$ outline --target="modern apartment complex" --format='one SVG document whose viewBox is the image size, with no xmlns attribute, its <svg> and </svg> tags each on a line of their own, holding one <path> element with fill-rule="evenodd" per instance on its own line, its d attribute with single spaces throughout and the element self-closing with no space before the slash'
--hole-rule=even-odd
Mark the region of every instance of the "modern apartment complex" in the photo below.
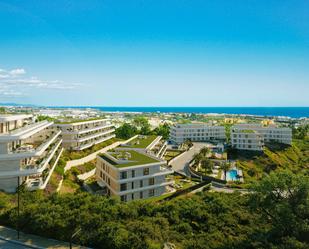
<svg viewBox="0 0 309 249">
<path fill-rule="evenodd" d="M 173 181 L 168 178 L 169 175 L 173 173 L 173 170 L 168 169 L 165 161 L 154 155 L 152 151 L 160 141 L 160 139 L 149 136 L 139 136 L 131 141 L 131 142 L 118 147 L 113 150 L 97 156 L 96 176 L 100 185 L 106 185 L 109 195 L 114 196 L 119 196 L 122 201 L 128 201 L 138 199 L 144 199 L 155 196 L 159 196 L 165 193 L 167 185 L 173 184 Z M 156 150 L 157 154 L 164 149 L 165 143 L 162 143 L 162 147 Z"/>
<path fill-rule="evenodd" d="M 114 133 L 115 129 L 108 119 L 94 119 L 92 120 L 76 121 L 56 124 L 54 125 L 62 131 L 63 147 L 70 150 L 75 150 L 79 151 L 90 147 L 93 145 L 100 143 L 115 137 Z"/>
<path fill-rule="evenodd" d="M 232 127 L 231 130 L 231 139 L 232 147 L 241 150 L 247 150 L 262 151 L 265 144 L 271 142 L 276 142 L 290 145 L 292 142 L 292 130 L 289 128 L 282 128 L 275 125 L 268 126 L 264 126 L 257 124 L 240 124 Z"/>
<path fill-rule="evenodd" d="M 170 130 L 170 140 L 171 142 L 176 144 L 180 144 L 187 140 L 196 141 L 206 141 L 225 140 L 226 136 L 225 134 L 225 130 L 224 126 L 217 126 L 205 124 L 177 124 L 173 126 L 172 126 Z"/>
<path fill-rule="evenodd" d="M 0 115 L 0 189 L 9 192 L 15 192 L 18 184 L 23 183 L 30 189 L 44 189 L 53 171 L 62 152 L 60 134 L 62 132 L 53 127 L 53 122 L 43 121 L 37 123 L 32 115 Z"/>
</svg>

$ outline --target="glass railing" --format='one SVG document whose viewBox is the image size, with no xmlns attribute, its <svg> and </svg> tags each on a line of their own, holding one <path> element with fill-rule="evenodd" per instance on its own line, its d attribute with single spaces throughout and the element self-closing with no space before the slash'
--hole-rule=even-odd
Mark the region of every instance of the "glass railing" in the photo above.
<svg viewBox="0 0 309 249">
<path fill-rule="evenodd" d="M 45 120 L 43 121 L 42 121 L 28 125 L 25 126 L 12 131 L 9 133 L 5 135 L 16 135 L 23 132 L 24 131 L 31 130 L 33 128 L 38 127 L 40 126 L 48 123 L 49 122 Z"/>
<path fill-rule="evenodd" d="M 33 164 L 28 165 L 24 165 L 21 167 L 25 170 L 37 169 L 41 169 L 47 162 L 51 160 L 53 155 L 59 147 L 61 143 L 62 140 L 61 139 L 57 139 L 56 141 L 49 146 L 46 152 L 46 153 L 36 160 Z"/>
<path fill-rule="evenodd" d="M 45 146 L 52 141 L 55 137 L 60 135 L 60 131 L 58 131 L 54 130 L 56 131 L 51 131 L 50 134 L 47 135 L 49 139 L 36 142 L 28 143 L 27 142 L 19 146 L 14 148 L 10 148 L 8 152 L 9 154 L 22 153 L 28 153 L 32 152 L 39 151 Z"/>
</svg>

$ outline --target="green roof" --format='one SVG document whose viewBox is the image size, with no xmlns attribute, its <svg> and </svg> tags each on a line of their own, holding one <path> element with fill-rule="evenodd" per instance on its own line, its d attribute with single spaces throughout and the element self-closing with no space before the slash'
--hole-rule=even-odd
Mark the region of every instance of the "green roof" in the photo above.
<svg viewBox="0 0 309 249">
<path fill-rule="evenodd" d="M 246 129 L 245 130 L 241 130 L 242 133 L 255 133 L 255 131 L 254 130 Z"/>
<path fill-rule="evenodd" d="M 79 123 L 91 121 L 100 120 L 105 119 L 105 117 L 95 117 L 97 118 L 81 119 L 70 119 L 63 121 L 55 121 L 56 124 L 70 124 Z"/>
<path fill-rule="evenodd" d="M 135 166 L 152 163 L 159 162 L 161 161 L 155 159 L 151 157 L 133 150 L 120 150 L 118 151 L 112 152 L 108 152 L 109 154 L 110 155 L 117 159 L 117 154 L 124 155 L 125 155 L 126 151 L 128 153 L 130 153 L 130 158 L 128 158 L 128 162 L 126 163 L 114 161 L 107 157 L 105 153 L 104 154 L 100 154 L 101 158 L 108 162 L 114 166 L 118 168 L 133 166 Z"/>
<path fill-rule="evenodd" d="M 148 147 L 157 137 L 156 135 L 150 135 L 148 136 L 139 136 L 131 141 L 125 145 L 125 147 L 134 148 L 139 148 L 144 149 Z"/>
</svg>

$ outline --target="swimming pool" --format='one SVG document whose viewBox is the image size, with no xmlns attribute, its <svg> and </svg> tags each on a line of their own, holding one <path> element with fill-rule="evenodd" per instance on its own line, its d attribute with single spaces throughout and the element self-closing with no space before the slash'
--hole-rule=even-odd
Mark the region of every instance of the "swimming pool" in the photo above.
<svg viewBox="0 0 309 249">
<path fill-rule="evenodd" d="M 236 169 L 232 169 L 232 170 L 227 171 L 226 176 L 226 180 L 229 181 L 235 181 L 239 179 L 237 177 L 238 173 Z"/>
</svg>

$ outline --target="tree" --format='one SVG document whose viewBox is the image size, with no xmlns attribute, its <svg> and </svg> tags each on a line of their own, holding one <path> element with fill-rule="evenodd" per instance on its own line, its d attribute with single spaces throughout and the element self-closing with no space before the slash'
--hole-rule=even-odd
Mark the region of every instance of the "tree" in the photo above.
<svg viewBox="0 0 309 249">
<path fill-rule="evenodd" d="M 154 129 L 154 133 L 159 136 L 160 136 L 164 137 L 162 138 L 166 140 L 169 138 L 170 128 L 168 124 L 166 123 L 162 124 L 164 125 L 159 125 L 158 127 Z"/>
<path fill-rule="evenodd" d="M 229 171 L 231 167 L 230 163 L 226 162 L 224 162 L 221 166 L 221 168 L 224 172 L 225 180 L 226 182 L 226 177 L 227 171 Z"/>
<path fill-rule="evenodd" d="M 132 137 L 137 134 L 137 130 L 136 127 L 133 126 L 127 123 L 124 123 L 123 125 L 116 129 L 115 133 L 117 138 L 126 139 L 128 139 Z"/>
<path fill-rule="evenodd" d="M 214 164 L 213 162 L 206 157 L 203 157 L 201 161 L 200 162 L 201 167 L 204 171 L 205 172 L 211 172 L 213 168 Z"/>
<path fill-rule="evenodd" d="M 151 133 L 151 128 L 147 118 L 143 117 L 136 117 L 132 122 L 133 125 L 138 129 L 140 134 L 145 135 L 150 135 Z"/>
<path fill-rule="evenodd" d="M 199 153 L 204 157 L 207 157 L 210 152 L 210 149 L 209 148 L 205 146 L 205 147 L 202 148 Z"/>
<path fill-rule="evenodd" d="M 194 165 L 197 169 L 199 167 L 200 163 L 203 158 L 200 153 L 195 153 L 193 156 Z"/>
<path fill-rule="evenodd" d="M 250 200 L 251 207 L 262 215 L 262 219 L 265 219 L 271 223 L 271 229 L 268 236 L 270 241 L 278 241 L 284 244 L 292 242 L 292 244 L 299 243 L 304 245 L 309 242 L 309 181 L 308 176 L 296 175 L 288 171 L 281 171 L 277 173 L 272 173 L 267 177 L 264 178 L 259 182 L 252 186 L 252 194 Z M 288 244 L 285 248 L 292 248 Z"/>
</svg>

